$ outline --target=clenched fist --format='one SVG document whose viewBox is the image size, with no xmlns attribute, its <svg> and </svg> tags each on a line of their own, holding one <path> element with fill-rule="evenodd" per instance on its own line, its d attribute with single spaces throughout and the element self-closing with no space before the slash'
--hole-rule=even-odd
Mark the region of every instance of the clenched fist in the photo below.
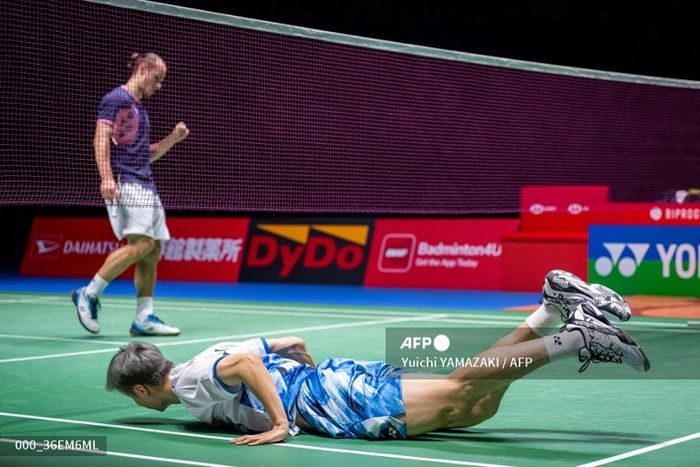
<svg viewBox="0 0 700 467">
<path fill-rule="evenodd" d="M 185 139 L 189 134 L 189 130 L 184 122 L 179 122 L 175 127 L 172 132 L 175 138 L 176 142 L 179 142 Z"/>
</svg>

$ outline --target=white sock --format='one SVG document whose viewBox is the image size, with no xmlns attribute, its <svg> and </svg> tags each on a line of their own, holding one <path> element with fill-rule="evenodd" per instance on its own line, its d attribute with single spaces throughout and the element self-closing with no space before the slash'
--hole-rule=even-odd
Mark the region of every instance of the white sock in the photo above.
<svg viewBox="0 0 700 467">
<path fill-rule="evenodd" d="M 583 337 L 579 331 L 564 331 L 563 332 L 548 336 L 543 337 L 544 344 L 549 357 L 550 361 L 554 361 L 566 357 L 573 355 L 577 355 L 581 348 L 583 348 L 585 343 Z"/>
<path fill-rule="evenodd" d="M 526 322 L 530 329 L 540 336 L 545 336 L 562 326 L 562 319 L 561 314 L 555 306 L 550 304 L 542 304 L 540 307 L 526 318 Z"/>
<path fill-rule="evenodd" d="M 98 297 L 101 296 L 104 291 L 109 284 L 109 282 L 105 281 L 99 274 L 95 274 L 95 275 L 88 285 L 85 291 L 86 295 L 94 295 Z"/>
<path fill-rule="evenodd" d="M 136 321 L 142 322 L 146 320 L 148 316 L 154 314 L 153 307 L 153 297 L 137 297 L 137 310 Z"/>
</svg>

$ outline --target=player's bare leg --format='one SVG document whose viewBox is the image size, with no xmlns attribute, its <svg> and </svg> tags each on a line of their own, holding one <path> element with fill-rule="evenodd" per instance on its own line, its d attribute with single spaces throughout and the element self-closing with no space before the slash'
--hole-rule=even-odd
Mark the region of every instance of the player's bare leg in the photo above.
<svg viewBox="0 0 700 467">
<path fill-rule="evenodd" d="M 75 304 L 79 321 L 85 329 L 92 333 L 98 333 L 100 329 L 98 318 L 98 314 L 101 307 L 99 297 L 107 286 L 111 282 L 124 272 L 129 266 L 140 261 L 148 256 L 154 249 L 156 242 L 152 238 L 141 235 L 127 235 L 128 244 L 124 245 L 109 254 L 101 268 L 88 285 L 74 290 L 71 295 L 72 300 Z"/>
<path fill-rule="evenodd" d="M 161 241 L 154 241 L 154 247 L 148 254 L 136 263 L 135 268 L 134 282 L 137 292 L 137 315 L 130 329 L 131 336 L 151 336 L 155 335 L 166 336 L 172 336 L 177 335 L 181 332 L 178 328 L 166 325 L 162 320 L 155 315 L 153 299 L 157 276 L 157 265 L 160 258 L 161 246 Z"/>
<path fill-rule="evenodd" d="M 601 313 L 592 303 L 584 302 L 578 306 L 561 332 L 552 336 L 540 337 L 511 345 L 492 347 L 475 357 L 477 361 L 496 361 L 498 365 L 474 366 L 459 368 L 444 379 L 427 379 L 426 375 L 404 375 L 401 381 L 406 414 L 404 418 L 409 436 L 415 435 L 442 428 L 451 428 L 472 426 L 490 418 L 497 412 L 503 393 L 510 384 L 555 359 L 576 356 L 584 363 L 580 371 L 585 370 L 591 361 L 627 363 L 638 371 L 645 371 L 649 369 L 648 359 L 631 336 L 596 317 Z M 528 330 L 521 327 L 507 340 L 530 335 Z"/>
<path fill-rule="evenodd" d="M 149 237 L 141 235 L 127 235 L 128 244 L 124 245 L 111 253 L 107 258 L 97 274 L 107 282 L 111 282 L 123 273 L 130 266 L 141 261 L 151 253 L 159 242 Z"/>
<path fill-rule="evenodd" d="M 134 282 L 137 293 L 137 297 L 153 297 L 154 293 L 157 275 L 157 265 L 160 258 L 161 248 L 161 241 L 154 241 L 154 247 L 146 256 L 136 263 L 135 267 Z"/>
</svg>

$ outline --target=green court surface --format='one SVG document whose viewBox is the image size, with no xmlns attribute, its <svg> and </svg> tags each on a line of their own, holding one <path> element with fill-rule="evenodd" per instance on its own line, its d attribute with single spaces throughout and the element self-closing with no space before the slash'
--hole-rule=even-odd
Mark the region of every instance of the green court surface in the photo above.
<svg viewBox="0 0 700 467">
<path fill-rule="evenodd" d="M 686 332 L 685 322 L 637 317 L 624 327 L 633 335 L 662 327 L 669 333 L 640 340 L 653 364 L 648 377 L 636 378 L 631 368 L 613 365 L 591 365 L 585 377 L 577 373 L 578 361 L 566 368 L 567 379 L 529 377 L 511 385 L 497 416 L 473 428 L 433 433 L 406 441 L 338 440 L 303 434 L 279 444 L 254 447 L 228 445 L 237 434 L 200 423 L 178 405 L 162 413 L 143 409 L 124 396 L 104 391 L 106 366 L 119 345 L 129 342 L 128 327 L 133 316 L 133 298 L 104 298 L 99 336 L 88 335 L 79 325 L 68 296 L 0 293 L 0 435 L 6 439 L 53 436 L 107 437 L 107 455 L 61 457 L 54 453 L 10 455 L 15 444 L 4 442 L 0 465 L 207 465 L 260 466 L 333 465 L 375 466 L 477 465 L 543 466 L 558 465 L 700 465 L 700 379 L 653 378 L 655 361 L 673 359 L 675 355 L 696 355 L 700 346 L 700 334 Z M 160 299 L 157 303 L 159 316 L 184 330 L 180 337 L 140 339 L 158 344 L 167 358 L 179 364 L 216 342 L 263 336 L 297 335 L 303 337 L 317 362 L 331 356 L 384 360 L 386 327 L 502 327 L 504 335 L 524 318 L 521 314 L 473 310 L 457 311 L 229 302 Z M 630 379 L 594 378 L 604 367 Z"/>
</svg>

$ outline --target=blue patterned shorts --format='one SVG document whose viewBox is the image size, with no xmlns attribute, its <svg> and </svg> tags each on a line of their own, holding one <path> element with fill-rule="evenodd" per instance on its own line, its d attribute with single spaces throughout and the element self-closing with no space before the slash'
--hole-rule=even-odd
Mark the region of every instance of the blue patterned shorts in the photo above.
<svg viewBox="0 0 700 467">
<path fill-rule="evenodd" d="M 332 358 L 321 362 L 305 380 L 296 399 L 296 404 L 298 412 L 314 431 L 337 438 L 406 439 L 406 426 L 404 422 L 395 418 L 405 413 L 401 388 L 401 377 L 403 370 L 382 362 L 358 361 L 347 359 Z"/>
</svg>

